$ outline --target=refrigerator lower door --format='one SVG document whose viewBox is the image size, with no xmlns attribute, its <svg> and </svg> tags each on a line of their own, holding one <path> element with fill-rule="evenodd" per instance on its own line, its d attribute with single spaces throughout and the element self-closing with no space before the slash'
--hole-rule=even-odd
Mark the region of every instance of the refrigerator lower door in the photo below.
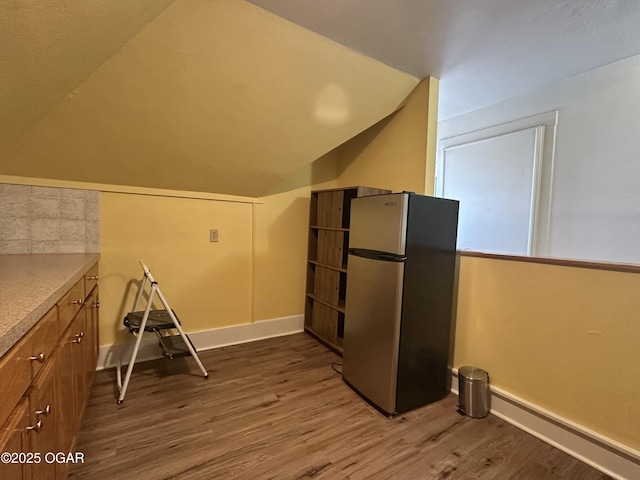
<svg viewBox="0 0 640 480">
<path fill-rule="evenodd" d="M 402 290 L 404 262 L 382 261 L 349 255 L 349 274 L 347 280 L 347 297 L 343 350 L 343 379 L 359 393 L 378 408 L 388 414 L 396 414 L 396 399 Z"/>
</svg>

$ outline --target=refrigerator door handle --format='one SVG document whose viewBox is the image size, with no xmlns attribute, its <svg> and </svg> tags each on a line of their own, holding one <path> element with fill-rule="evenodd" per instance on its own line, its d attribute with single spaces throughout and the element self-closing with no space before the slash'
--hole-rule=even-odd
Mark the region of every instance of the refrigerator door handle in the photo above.
<svg viewBox="0 0 640 480">
<path fill-rule="evenodd" d="M 348 254 L 360 257 L 365 258 L 376 260 L 392 262 L 402 262 L 406 261 L 407 257 L 403 255 L 396 254 L 374 250 L 365 249 L 357 248 L 348 248 Z"/>
</svg>

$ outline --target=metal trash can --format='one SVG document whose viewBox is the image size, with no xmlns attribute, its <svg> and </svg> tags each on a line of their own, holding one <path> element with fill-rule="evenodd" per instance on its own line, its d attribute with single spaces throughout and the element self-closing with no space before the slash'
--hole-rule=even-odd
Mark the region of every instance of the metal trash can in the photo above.
<svg viewBox="0 0 640 480">
<path fill-rule="evenodd" d="M 459 411 L 468 416 L 475 418 L 483 418 L 488 415 L 491 407 L 490 402 L 490 383 L 489 374 L 485 371 L 479 368 L 470 366 L 463 366 L 458 369 Z"/>
</svg>

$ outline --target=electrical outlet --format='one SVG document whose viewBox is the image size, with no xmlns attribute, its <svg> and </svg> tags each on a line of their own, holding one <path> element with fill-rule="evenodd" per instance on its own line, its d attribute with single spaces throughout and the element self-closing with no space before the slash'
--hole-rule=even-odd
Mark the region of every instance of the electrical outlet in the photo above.
<svg viewBox="0 0 640 480">
<path fill-rule="evenodd" d="M 218 229 L 210 229 L 210 242 L 218 242 Z"/>
</svg>

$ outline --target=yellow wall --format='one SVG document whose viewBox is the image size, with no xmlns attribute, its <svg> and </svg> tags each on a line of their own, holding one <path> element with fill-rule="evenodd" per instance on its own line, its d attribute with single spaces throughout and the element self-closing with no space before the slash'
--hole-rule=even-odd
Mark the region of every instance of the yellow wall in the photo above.
<svg viewBox="0 0 640 480">
<path fill-rule="evenodd" d="M 396 191 L 407 190 L 422 194 L 433 192 L 433 179 L 435 168 L 438 79 L 428 78 L 421 81 L 404 103 L 404 107 L 341 146 L 337 149 L 339 161 L 338 186 L 363 185 L 373 187 L 386 188 Z"/>
<path fill-rule="evenodd" d="M 166 297 L 181 319 L 187 331 L 195 331 L 251 322 L 252 254 L 252 204 L 223 201 L 103 192 L 101 196 L 101 258 L 100 262 L 101 312 L 101 344 L 109 344 L 119 341 L 122 330 L 122 317 L 132 308 L 137 287 L 132 280 L 141 278 L 142 272 L 137 260 L 142 260 L 148 265 Z M 209 231 L 212 227 L 219 229 L 219 243 L 209 243 Z"/>
<path fill-rule="evenodd" d="M 254 320 L 261 320 L 301 314 L 304 310 L 307 249 L 308 245 L 309 205 L 310 192 L 317 189 L 334 188 L 336 184 L 336 156 L 332 152 L 303 169 L 282 185 L 271 195 L 261 198 L 259 203 L 254 206 L 255 253 L 254 260 Z"/>
<path fill-rule="evenodd" d="M 258 198 L 74 182 L 46 179 L 0 176 L 0 182 L 28 184 L 68 188 L 101 190 L 101 253 L 100 268 L 101 310 L 100 344 L 107 345 L 122 341 L 124 333 L 122 318 L 132 308 L 142 272 L 137 260 L 143 260 L 151 269 L 172 307 L 178 312 L 186 331 L 191 332 L 301 314 L 304 308 L 309 200 L 311 190 L 336 187 L 337 161 L 335 152 L 330 152 L 273 189 L 270 195 Z M 208 242 L 210 228 L 219 228 L 219 243 Z"/>
<path fill-rule="evenodd" d="M 488 370 L 494 385 L 575 422 L 634 448 L 640 450 L 640 364 L 639 360 L 640 321 L 640 274 L 462 256 L 460 262 L 455 345 L 454 366 L 473 365 Z"/>
<path fill-rule="evenodd" d="M 142 275 L 138 260 L 143 260 L 151 269 L 172 307 L 178 312 L 186 331 L 191 332 L 301 314 L 304 308 L 309 198 L 311 190 L 336 187 L 336 153 L 331 152 L 276 187 L 272 194 L 259 199 L 174 191 L 2 176 L 0 180 L 6 182 L 101 190 L 101 258 L 100 262 L 101 310 L 100 343 L 106 345 L 121 342 L 123 333 L 122 318 L 133 307 L 138 282 Z M 208 242 L 210 228 L 219 228 L 219 243 Z"/>
<path fill-rule="evenodd" d="M 122 338 L 122 318 L 132 307 L 136 290 L 130 280 L 142 277 L 138 259 L 143 259 L 151 269 L 171 305 L 178 313 L 188 332 L 212 329 L 301 314 L 304 306 L 309 198 L 311 189 L 335 187 L 335 164 L 332 179 L 309 186 L 296 188 L 258 199 L 254 203 L 102 192 L 101 201 L 102 218 L 101 249 L 101 344 L 118 343 Z M 219 228 L 219 243 L 209 243 L 209 228 Z M 317 175 L 309 168 L 309 181 Z"/>
</svg>

